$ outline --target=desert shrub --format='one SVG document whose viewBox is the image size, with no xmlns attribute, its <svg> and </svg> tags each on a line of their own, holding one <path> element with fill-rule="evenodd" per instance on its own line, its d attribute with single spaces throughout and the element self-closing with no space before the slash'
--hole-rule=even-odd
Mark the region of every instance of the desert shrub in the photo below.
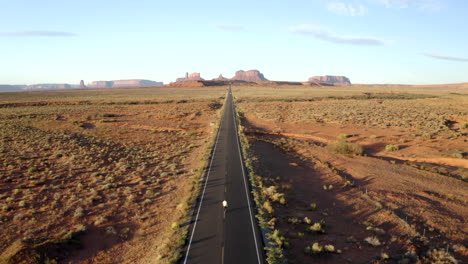
<svg viewBox="0 0 468 264">
<path fill-rule="evenodd" d="M 289 245 L 289 241 L 282 235 L 278 229 L 276 229 L 271 233 L 267 234 L 267 237 L 274 242 L 277 246 L 281 248 L 288 247 Z"/>
<path fill-rule="evenodd" d="M 152 201 L 149 199 L 145 199 L 142 203 L 143 207 L 144 206 L 151 204 Z"/>
<path fill-rule="evenodd" d="M 455 264 L 459 263 L 451 254 L 444 249 L 433 249 L 428 251 L 426 255 L 423 259 L 423 263 L 440 263 Z"/>
<path fill-rule="evenodd" d="M 33 166 L 33 167 L 28 168 L 28 172 L 35 172 L 39 171 L 37 167 Z"/>
<path fill-rule="evenodd" d="M 268 264 L 281 264 L 285 263 L 283 251 L 281 248 L 275 247 L 266 247 L 266 260 Z"/>
<path fill-rule="evenodd" d="M 323 249 L 323 247 L 317 242 L 316 242 L 311 245 L 312 246 L 307 246 L 304 250 L 305 253 L 311 255 L 316 255 L 322 253 Z"/>
<path fill-rule="evenodd" d="M 7 204 L 1 204 L 0 207 L 1 210 L 6 212 L 7 211 L 11 210 L 13 208 Z"/>
<path fill-rule="evenodd" d="M 83 217 L 84 215 L 83 208 L 79 207 L 77 209 L 76 207 L 75 214 L 74 212 L 73 217 L 78 218 Z"/>
<path fill-rule="evenodd" d="M 312 211 L 316 211 L 317 209 L 317 204 L 315 203 L 310 203 L 310 205 L 309 210 Z"/>
<path fill-rule="evenodd" d="M 99 225 L 107 221 L 107 218 L 104 216 L 98 216 L 94 222 L 94 225 L 98 226 Z"/>
<path fill-rule="evenodd" d="M 385 148 L 386 151 L 395 151 L 399 150 L 399 146 L 398 145 L 394 145 L 390 144 L 388 145 L 386 145 Z"/>
<path fill-rule="evenodd" d="M 326 246 L 321 246 L 318 242 L 314 242 L 312 245 L 308 246 L 304 249 L 304 252 L 309 255 L 319 255 L 327 253 L 331 253 L 335 252 L 335 248 L 333 245 L 329 244 L 325 245 Z"/>
<path fill-rule="evenodd" d="M 362 155 L 363 153 L 363 147 L 357 144 L 342 140 L 341 140 L 327 146 L 327 149 L 331 152 L 339 154 L 352 155 Z"/>
<path fill-rule="evenodd" d="M 87 230 L 87 229 L 86 225 L 80 224 L 74 226 L 75 232 L 86 232 Z"/>
<path fill-rule="evenodd" d="M 341 134 L 337 137 L 340 139 L 345 139 L 350 137 L 353 135 L 345 134 Z"/>
<path fill-rule="evenodd" d="M 307 228 L 307 231 L 315 233 L 325 233 L 325 231 L 322 225 L 322 223 L 317 222 Z"/>
<path fill-rule="evenodd" d="M 451 155 L 453 156 L 453 157 L 462 159 L 463 157 L 464 159 L 464 153 L 455 153 Z"/>
<path fill-rule="evenodd" d="M 377 237 L 373 236 L 372 237 L 368 237 L 364 239 L 364 241 L 373 246 L 380 246 L 381 244 L 381 243 Z"/>
<path fill-rule="evenodd" d="M 324 246 L 325 251 L 328 252 L 335 252 L 335 247 L 333 245 L 329 244 L 328 244 Z"/>
<path fill-rule="evenodd" d="M 273 214 L 274 210 L 270 202 L 269 201 L 265 201 L 263 205 L 263 207 L 269 214 Z"/>
<path fill-rule="evenodd" d="M 21 220 L 25 218 L 25 215 L 21 213 L 17 213 L 19 214 L 16 214 L 13 218 L 14 221 Z"/>
<path fill-rule="evenodd" d="M 295 225 L 301 223 L 301 220 L 299 218 L 295 217 L 290 217 L 292 218 L 288 218 L 287 222 Z"/>
<path fill-rule="evenodd" d="M 117 232 L 113 226 L 107 226 L 105 229 L 106 234 L 109 235 L 116 235 L 117 233 Z"/>
<path fill-rule="evenodd" d="M 283 193 L 279 193 L 276 186 L 270 186 L 270 187 L 262 189 L 262 193 L 270 200 L 274 202 L 278 202 L 285 205 L 286 201 Z"/>
<path fill-rule="evenodd" d="M 463 129 L 467 129 L 468 127 L 468 123 L 464 123 L 461 127 Z"/>
</svg>

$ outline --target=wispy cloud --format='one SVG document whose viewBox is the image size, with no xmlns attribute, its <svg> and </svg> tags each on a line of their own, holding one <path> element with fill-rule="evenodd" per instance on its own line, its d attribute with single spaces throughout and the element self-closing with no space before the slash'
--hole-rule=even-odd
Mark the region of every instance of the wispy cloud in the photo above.
<svg viewBox="0 0 468 264">
<path fill-rule="evenodd" d="M 321 40 L 330 42 L 334 43 L 343 44 L 361 45 L 376 46 L 385 45 L 385 41 L 378 38 L 373 37 L 357 36 L 350 36 L 338 35 L 323 27 L 316 25 L 312 25 L 304 24 L 306 25 L 301 25 L 293 27 L 290 27 L 287 31 L 291 33 L 308 36 Z"/>
<path fill-rule="evenodd" d="M 340 15 L 357 16 L 362 16 L 366 14 L 367 14 L 367 9 L 364 5 L 360 4 L 347 4 L 344 2 L 331 2 L 327 4 L 327 9 L 330 11 Z"/>
<path fill-rule="evenodd" d="M 0 32 L 0 36 L 4 36 L 23 37 L 67 37 L 76 36 L 76 34 L 75 33 L 67 32 L 56 31 L 40 30 L 35 30 L 31 31 L 26 31 L 6 32 Z"/>
<path fill-rule="evenodd" d="M 464 62 L 468 62 L 468 58 L 466 57 L 449 56 L 449 55 L 435 53 L 427 52 L 421 52 L 422 55 L 433 58 L 442 60 L 455 61 Z"/>
<path fill-rule="evenodd" d="M 436 11 L 440 10 L 442 8 L 442 4 L 440 0 L 373 0 L 375 1 L 386 6 L 388 8 L 392 8 L 394 7 L 399 8 L 403 8 L 416 7 L 423 10 Z"/>
<path fill-rule="evenodd" d="M 218 24 L 213 26 L 221 30 L 235 32 L 241 31 L 245 30 L 245 27 L 240 25 L 228 24 Z"/>
</svg>

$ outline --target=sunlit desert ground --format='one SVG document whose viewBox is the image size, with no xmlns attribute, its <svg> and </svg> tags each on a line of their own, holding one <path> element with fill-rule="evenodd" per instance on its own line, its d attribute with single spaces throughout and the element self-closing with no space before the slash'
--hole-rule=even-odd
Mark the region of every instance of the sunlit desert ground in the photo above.
<svg viewBox="0 0 468 264">
<path fill-rule="evenodd" d="M 147 88 L 143 89 L 127 89 L 6 93 L 0 94 L 0 245 L 1 259 L 7 263 L 39 263 L 58 260 L 62 263 L 164 263 L 174 256 L 179 246 L 183 231 L 175 226 L 183 221 L 187 215 L 188 205 L 201 172 L 209 140 L 213 134 L 226 88 L 170 88 Z"/>
<path fill-rule="evenodd" d="M 250 145 L 254 170 L 262 179 L 262 194 L 268 205 L 263 204 L 266 219 L 264 224 L 281 232 L 290 243 L 286 249 L 288 259 L 293 263 L 370 263 L 392 263 L 403 260 L 431 263 L 437 259 L 444 259 L 446 251 L 453 253 L 457 259 L 466 260 L 468 252 L 465 247 L 468 227 L 466 220 L 468 216 L 467 204 L 468 200 L 468 90 L 452 88 L 431 88 L 352 86 L 354 87 L 298 88 L 235 88 L 234 92 L 243 118 L 242 123 Z M 271 192 L 278 193 L 276 197 L 285 196 L 283 201 L 271 197 Z M 326 250 L 330 245 L 335 249 L 331 252 Z"/>
</svg>

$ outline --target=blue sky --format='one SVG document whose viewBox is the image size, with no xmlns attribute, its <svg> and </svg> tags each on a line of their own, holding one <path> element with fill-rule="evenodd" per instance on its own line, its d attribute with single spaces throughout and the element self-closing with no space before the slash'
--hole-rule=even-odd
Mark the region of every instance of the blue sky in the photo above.
<svg viewBox="0 0 468 264">
<path fill-rule="evenodd" d="M 262 0 L 213 1 L 103 0 L 60 1 L 56 0 L 22 0 L 8 1 L 0 0 L 0 84 L 67 83 L 78 83 L 83 78 L 86 83 L 98 80 L 131 79 L 148 79 L 168 83 L 188 72 L 200 72 L 204 79 L 216 78 L 221 72 L 225 77 L 232 77 L 237 70 L 259 69 L 270 80 L 303 81 L 314 75 L 346 75 L 354 83 L 395 83 L 418 84 L 468 82 L 468 2 L 461 0 Z"/>
</svg>

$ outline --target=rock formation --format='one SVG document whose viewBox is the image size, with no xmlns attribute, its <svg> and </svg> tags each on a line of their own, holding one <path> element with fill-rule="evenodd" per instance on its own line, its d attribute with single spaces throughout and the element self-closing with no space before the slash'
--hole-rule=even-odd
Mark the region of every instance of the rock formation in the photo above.
<svg viewBox="0 0 468 264">
<path fill-rule="evenodd" d="M 84 80 L 81 80 L 79 86 L 80 89 L 82 89 L 86 88 L 86 85 L 84 84 Z"/>
<path fill-rule="evenodd" d="M 261 74 L 258 70 L 252 70 L 246 71 L 240 70 L 236 72 L 235 75 L 231 80 L 239 80 L 251 82 L 264 81 L 269 81 L 263 76 L 262 72 Z"/>
<path fill-rule="evenodd" d="M 228 81 L 229 79 L 222 76 L 222 75 L 221 73 L 218 77 L 213 79 L 215 81 Z"/>
<path fill-rule="evenodd" d="M 185 75 L 185 78 L 178 78 L 177 77 L 176 82 L 187 81 L 194 81 L 203 80 L 205 79 L 201 78 L 200 73 L 194 73 L 188 74 L 188 71 Z"/>
<path fill-rule="evenodd" d="M 111 88 L 113 83 L 112 81 L 94 81 L 90 84 L 88 84 L 89 87 L 96 88 Z"/>
<path fill-rule="evenodd" d="M 64 89 L 68 89 L 72 88 L 71 85 L 67 84 L 56 84 L 53 83 L 49 84 L 37 84 L 29 85 L 24 88 L 24 90 L 49 90 Z"/>
<path fill-rule="evenodd" d="M 328 75 L 324 76 L 316 76 L 309 78 L 309 83 L 316 83 L 316 82 L 328 84 L 337 85 L 343 85 L 347 86 L 352 84 L 351 83 L 349 79 L 347 77 L 343 76 L 331 76 Z"/>
<path fill-rule="evenodd" d="M 117 80 L 113 81 L 113 83 L 112 87 L 133 87 L 152 86 L 158 86 L 163 84 L 162 82 L 158 82 L 147 80 L 137 79 L 133 79 L 135 80 Z"/>
<path fill-rule="evenodd" d="M 135 87 L 154 86 L 158 86 L 163 85 L 163 83 L 149 80 L 137 79 L 133 79 L 129 80 L 124 80 L 102 81 L 95 81 L 88 85 L 89 87 L 96 88 L 107 88 L 126 87 Z"/>
</svg>

